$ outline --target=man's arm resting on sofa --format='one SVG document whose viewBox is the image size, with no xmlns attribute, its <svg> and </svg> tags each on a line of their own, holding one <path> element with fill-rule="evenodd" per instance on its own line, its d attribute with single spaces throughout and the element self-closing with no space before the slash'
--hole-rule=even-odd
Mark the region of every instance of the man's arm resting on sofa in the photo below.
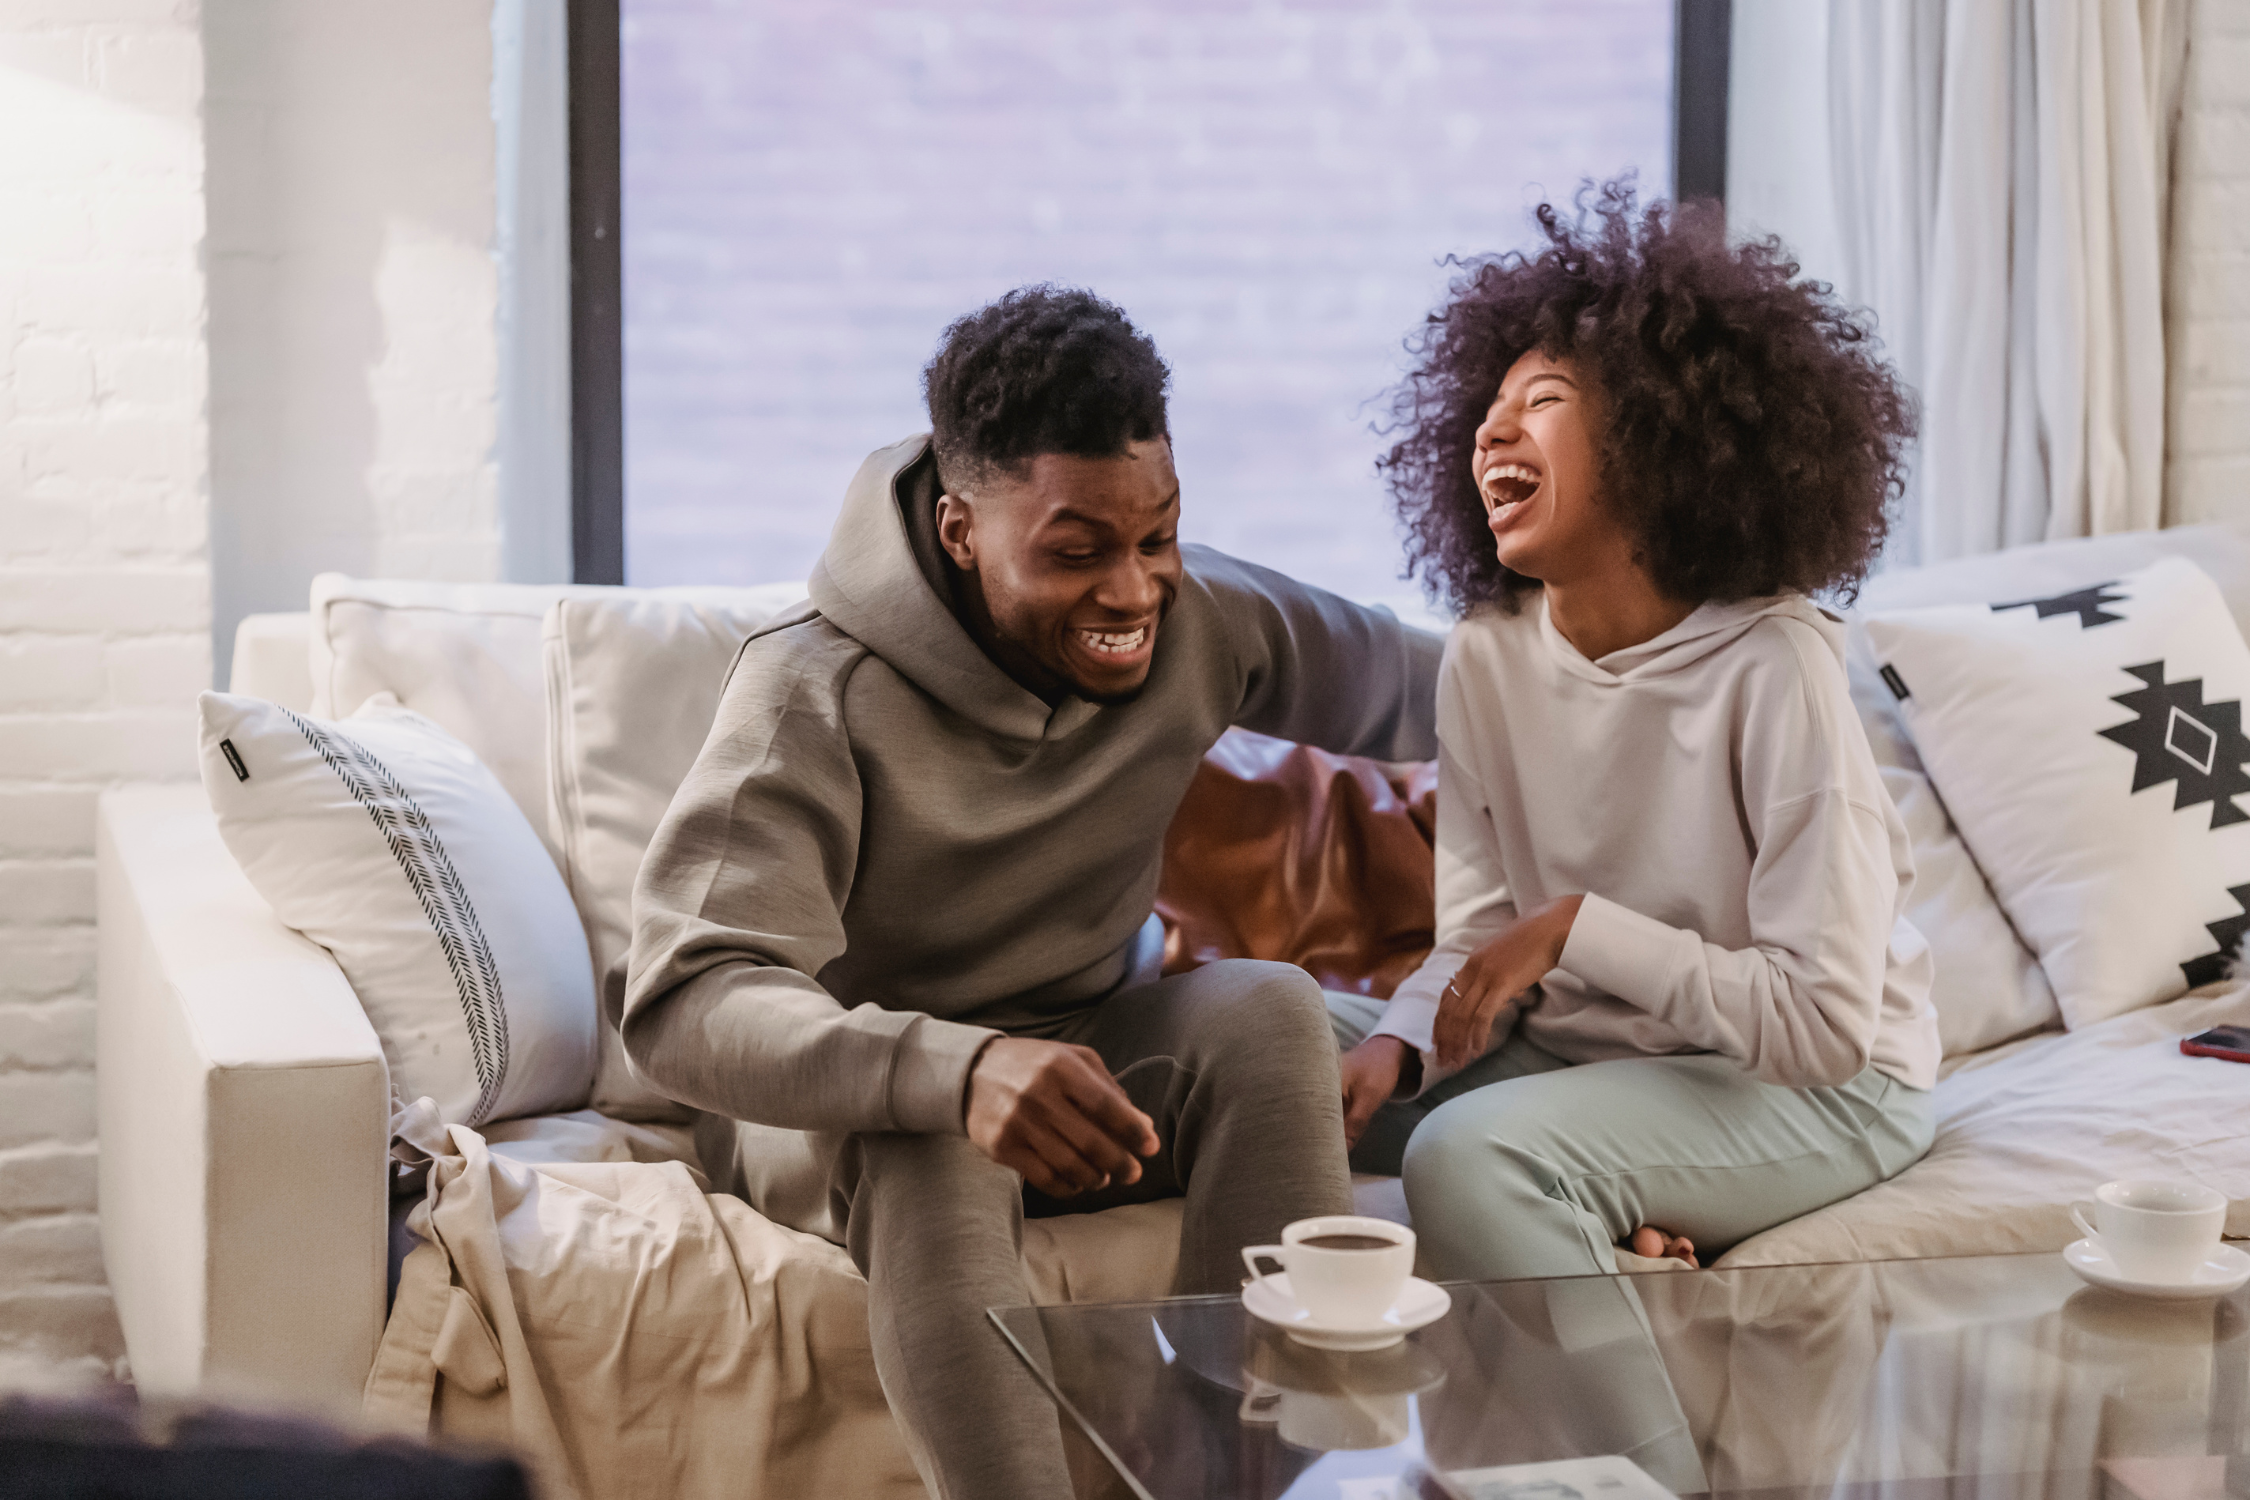
<svg viewBox="0 0 2250 1500">
<path fill-rule="evenodd" d="M 1400 622 L 1387 609 L 1360 605 L 1265 568 L 1198 547 L 1195 557 L 1197 576 L 1220 609 L 1249 676 L 1248 691 L 1234 721 L 1243 728 L 1331 751 L 1392 762 L 1426 760 L 1436 756 L 1435 689 L 1445 638 Z"/>
<path fill-rule="evenodd" d="M 280 924 L 229 856 L 198 786 L 122 788 L 103 796 L 98 829 L 99 995 L 96 1024 L 103 1249 L 135 1379 L 144 1391 L 203 1391 L 249 1401 L 353 1411 L 384 1324 L 389 1086 L 379 1043 L 346 979 L 325 950 Z"/>
</svg>

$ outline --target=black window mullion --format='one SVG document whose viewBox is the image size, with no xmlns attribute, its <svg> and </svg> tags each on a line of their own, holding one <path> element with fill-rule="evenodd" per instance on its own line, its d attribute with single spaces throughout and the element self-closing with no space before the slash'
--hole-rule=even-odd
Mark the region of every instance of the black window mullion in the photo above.
<svg viewBox="0 0 2250 1500">
<path fill-rule="evenodd" d="M 624 580 L 623 449 L 620 229 L 621 171 L 620 29 L 619 0 L 569 0 L 568 47 L 572 398 L 571 413 L 573 578 L 580 583 L 621 584 Z"/>
<path fill-rule="evenodd" d="M 1731 0 L 1676 0 L 1673 157 L 1673 195 L 1676 202 L 1710 198 L 1724 205 L 1726 194 L 1727 134 Z"/>
</svg>

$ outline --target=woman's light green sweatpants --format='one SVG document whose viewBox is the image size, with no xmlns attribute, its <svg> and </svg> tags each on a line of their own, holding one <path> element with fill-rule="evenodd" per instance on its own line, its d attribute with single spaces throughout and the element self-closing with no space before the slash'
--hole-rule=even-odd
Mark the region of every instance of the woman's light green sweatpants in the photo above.
<svg viewBox="0 0 2250 1500">
<path fill-rule="evenodd" d="M 1693 1241 L 1703 1262 L 1756 1233 L 1887 1180 L 1923 1155 L 1935 1134 L 1931 1097 L 1868 1068 L 1840 1087 L 1793 1088 L 1759 1082 L 1723 1056 L 1701 1054 L 1568 1064 L 1517 1033 L 1480 1061 L 1411 1101 L 1394 1101 L 1380 1110 L 1351 1158 L 1355 1170 L 1402 1175 L 1423 1264 L 1444 1280 L 1551 1277 L 1615 1271 L 1614 1246 L 1641 1224 L 1655 1225 Z M 1380 1021 L 1383 1002 L 1332 991 L 1325 995 L 1340 1047 L 1356 1046 Z"/>
</svg>

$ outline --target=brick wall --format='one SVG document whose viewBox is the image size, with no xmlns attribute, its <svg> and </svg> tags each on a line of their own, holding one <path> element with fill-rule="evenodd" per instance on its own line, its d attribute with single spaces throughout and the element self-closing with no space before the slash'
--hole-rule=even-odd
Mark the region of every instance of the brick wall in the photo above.
<svg viewBox="0 0 2250 1500">
<path fill-rule="evenodd" d="M 2166 498 L 2168 524 L 2250 517 L 2250 8 L 2236 0 L 2194 0 L 2174 178 L 2172 281 L 2169 298 L 2169 410 Z"/>
<path fill-rule="evenodd" d="M 92 828 L 97 789 L 113 781 L 193 776 L 193 698 L 209 676 L 203 238 L 202 58 L 197 0 L 12 0 L 0 20 L 0 532 L 0 1346 L 61 1358 L 112 1359 L 122 1353 L 101 1269 L 94 1204 Z"/>
</svg>

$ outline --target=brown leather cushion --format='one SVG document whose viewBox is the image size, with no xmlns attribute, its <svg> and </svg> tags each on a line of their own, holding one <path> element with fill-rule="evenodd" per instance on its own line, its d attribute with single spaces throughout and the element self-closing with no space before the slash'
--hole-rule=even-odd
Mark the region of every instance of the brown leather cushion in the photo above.
<svg viewBox="0 0 2250 1500">
<path fill-rule="evenodd" d="M 1336 754 L 1232 729 L 1205 757 L 1167 833 L 1157 909 L 1166 926 L 1165 973 L 1180 973 L 1222 957 L 1283 960 L 1304 967 L 1323 986 L 1387 999 L 1433 945 L 1435 762 L 1390 765 Z"/>
</svg>

